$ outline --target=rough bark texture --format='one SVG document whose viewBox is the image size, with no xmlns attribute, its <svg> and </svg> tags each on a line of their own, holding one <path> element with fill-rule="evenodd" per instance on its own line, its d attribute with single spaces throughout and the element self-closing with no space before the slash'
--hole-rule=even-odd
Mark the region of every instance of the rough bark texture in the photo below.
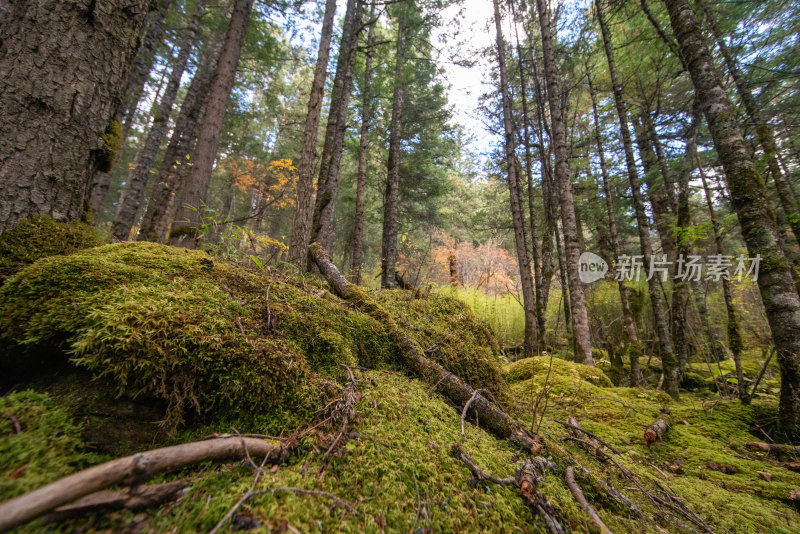
<svg viewBox="0 0 800 534">
<path fill-rule="evenodd" d="M 398 256 L 397 245 L 397 236 L 399 225 L 400 146 L 402 134 L 403 112 L 405 93 L 405 75 L 406 31 L 404 17 L 401 16 L 398 21 L 397 39 L 395 57 L 394 87 L 389 139 L 387 174 L 387 180 L 384 201 L 384 215 L 382 233 L 381 268 L 381 288 L 392 288 L 397 285 L 396 274 L 396 265 Z"/>
<path fill-rule="evenodd" d="M 625 156 L 628 177 L 631 188 L 644 266 L 648 269 L 652 261 L 651 246 L 648 221 L 633 153 L 631 136 L 628 124 L 628 116 L 623 99 L 623 95 L 616 68 L 610 35 L 603 11 L 601 0 L 595 0 L 596 12 L 600 26 L 612 84 L 613 93 L 620 129 Z M 678 367 L 675 358 L 660 285 L 655 274 L 648 282 L 649 293 L 654 315 L 664 372 L 664 389 L 671 395 L 676 396 L 678 392 Z"/>
<path fill-rule="evenodd" d="M 306 270 L 308 263 L 307 253 L 310 239 L 314 192 L 314 178 L 316 151 L 325 81 L 327 70 L 336 4 L 336 0 L 327 0 L 322 25 L 319 49 L 309 97 L 308 110 L 304 126 L 303 141 L 298 168 L 298 181 L 296 189 L 296 204 L 293 219 L 289 255 L 289 261 L 295 265 L 302 271 Z"/>
<path fill-rule="evenodd" d="M 536 352 L 537 348 L 536 331 L 537 327 L 535 311 L 536 303 L 530 260 L 527 247 L 526 225 L 525 216 L 523 211 L 518 177 L 517 172 L 518 167 L 514 150 L 514 141 L 515 133 L 512 121 L 512 105 L 508 91 L 508 79 L 505 55 L 505 43 L 502 32 L 499 0 L 494 0 L 494 13 L 496 32 L 496 41 L 500 79 L 500 90 L 502 101 L 505 141 L 504 146 L 510 196 L 510 203 L 523 300 L 522 301 L 525 318 L 524 349 L 525 357 L 532 357 Z"/>
<path fill-rule="evenodd" d="M 358 0 L 348 0 L 343 25 L 343 33 L 339 49 L 336 72 L 334 79 L 324 145 L 321 160 L 311 231 L 310 241 L 321 243 L 329 254 L 332 250 L 334 231 L 334 208 L 345 133 L 347 125 L 347 118 L 359 32 L 361 24 L 362 2 Z"/>
<path fill-rule="evenodd" d="M 51 510 L 85 496 L 117 484 L 130 485 L 139 484 L 160 473 L 204 461 L 219 461 L 246 457 L 265 458 L 276 462 L 288 460 L 290 452 L 287 448 L 258 439 L 241 437 L 230 437 L 190 443 L 152 450 L 114 460 L 83 470 L 13 499 L 0 504 L 0 532 L 17 527 Z"/>
<path fill-rule="evenodd" d="M 354 284 L 359 285 L 361 281 L 361 272 L 363 261 L 363 231 L 368 149 L 368 139 L 371 117 L 371 88 L 373 49 L 375 40 L 375 23 L 371 23 L 369 27 L 366 46 L 364 78 L 362 90 L 360 140 L 359 141 L 359 157 L 357 175 L 354 230 L 351 269 L 351 278 Z M 375 7 L 375 1 L 373 0 L 370 12 L 370 19 L 374 19 Z"/>
<path fill-rule="evenodd" d="M 651 425 L 645 429 L 644 433 L 644 437 L 645 443 L 649 445 L 656 442 L 660 440 L 668 428 L 668 422 L 665 420 L 660 418 Z"/>
<path fill-rule="evenodd" d="M 221 36 L 215 35 L 206 45 L 198 68 L 189 85 L 158 172 L 158 181 L 150 196 L 137 239 L 157 242 L 161 242 L 167 232 L 175 200 L 176 193 L 182 185 L 193 160 L 192 156 L 197 137 L 197 128 L 208 101 L 208 91 L 221 53 L 223 41 Z"/>
<path fill-rule="evenodd" d="M 115 119 L 124 125 L 121 132 L 120 147 L 116 154 L 117 160 L 128 136 L 129 117 L 133 115 L 143 94 L 155 57 L 155 51 L 162 41 L 164 33 L 164 22 L 172 0 L 158 0 L 157 8 L 149 13 L 146 19 L 146 30 L 142 39 L 142 43 L 136 56 L 126 89 L 123 104 L 117 111 Z M 95 215 L 100 215 L 112 180 L 111 172 L 96 172 L 92 181 L 89 194 L 89 206 Z"/>
<path fill-rule="evenodd" d="M 195 5 L 195 11 L 184 32 L 178 54 L 173 63 L 166 88 L 154 113 L 152 125 L 144 143 L 139 149 L 127 178 L 125 187 L 120 197 L 111 230 L 111 240 L 123 241 L 128 239 L 144 198 L 146 186 L 152 175 L 152 167 L 161 146 L 161 141 L 167 128 L 183 74 L 196 41 L 198 27 L 206 9 L 206 0 L 198 0 Z"/>
<path fill-rule="evenodd" d="M 10 2 L 0 24 L 0 70 L 3 80 L 0 89 L 0 232 L 13 227 L 18 220 L 40 214 L 48 215 L 59 221 L 79 219 L 88 208 L 88 193 L 95 172 L 110 170 L 120 143 L 120 124 L 113 121 L 128 81 L 143 25 L 151 3 L 147 0 L 78 0 L 55 2 L 40 0 L 15 0 Z"/>
<path fill-rule="evenodd" d="M 581 253 L 578 242 L 566 141 L 566 124 L 562 116 L 561 95 L 559 88 L 550 16 L 545 0 L 537 0 L 542 41 L 543 55 L 551 122 L 556 160 L 556 188 L 559 192 L 565 249 L 565 258 L 569 285 L 570 305 L 572 314 L 573 340 L 576 361 L 589 365 L 594 365 L 585 296 L 579 276 L 578 260 Z"/>
<path fill-rule="evenodd" d="M 666 0 L 671 24 L 682 54 L 689 68 L 693 84 L 707 120 L 720 161 L 724 168 L 732 200 L 750 256 L 761 255 L 761 261 L 758 282 L 781 368 L 781 387 L 779 403 L 779 422 L 785 434 L 797 434 L 800 427 L 800 300 L 793 284 L 789 265 L 778 244 L 775 225 L 769 213 L 762 180 L 755 168 L 729 100 L 702 36 L 693 10 L 686 0 Z"/>
<path fill-rule="evenodd" d="M 597 147 L 607 214 L 609 225 L 609 234 L 615 262 L 622 255 L 618 237 L 612 190 L 608 174 L 601 128 L 597 106 L 596 96 L 592 82 L 591 76 L 587 71 L 587 80 L 592 104 L 595 139 Z M 624 280 L 618 280 L 618 284 L 624 328 L 628 344 L 626 348 L 630 361 L 631 371 L 630 382 L 632 387 L 638 386 L 641 376 L 639 360 L 642 350 L 629 302 L 627 289 Z"/>
<path fill-rule="evenodd" d="M 209 98 L 200 127 L 195 151 L 196 157 L 186 181 L 182 205 L 178 206 L 175 222 L 170 233 L 170 243 L 191 248 L 196 247 L 201 223 L 202 204 L 206 197 L 229 98 L 234 82 L 240 55 L 254 0 L 236 0 L 230 24 L 224 42 L 215 74 L 209 89 Z"/>
</svg>

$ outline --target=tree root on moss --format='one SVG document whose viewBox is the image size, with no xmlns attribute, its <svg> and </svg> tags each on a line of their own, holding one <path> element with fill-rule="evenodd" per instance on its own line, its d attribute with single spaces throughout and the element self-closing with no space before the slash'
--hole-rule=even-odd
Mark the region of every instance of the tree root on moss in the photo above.
<svg viewBox="0 0 800 534">
<path fill-rule="evenodd" d="M 796 446 L 781 444 L 773 444 L 762 442 L 757 442 L 751 441 L 746 443 L 745 442 L 745 447 L 750 450 L 766 452 L 775 456 L 787 456 L 796 457 L 800 456 L 800 446 Z"/>
<path fill-rule="evenodd" d="M 595 509 L 592 507 L 586 499 L 580 487 L 575 480 L 574 469 L 571 465 L 566 468 L 565 478 L 567 485 L 576 501 L 591 519 L 594 524 L 602 534 L 612 534 L 609 528 L 605 525 Z"/>
<path fill-rule="evenodd" d="M 468 454 L 464 451 L 459 443 L 454 443 L 451 447 L 451 455 L 464 463 L 478 480 L 483 480 L 503 486 L 516 486 L 519 490 L 524 501 L 539 515 L 544 519 L 549 531 L 553 534 L 564 534 L 564 529 L 559 521 L 562 515 L 538 490 L 536 483 L 544 477 L 544 472 L 552 463 L 542 458 L 527 459 L 518 470 L 515 477 L 498 478 L 482 470 Z"/>
<path fill-rule="evenodd" d="M 115 485 L 138 485 L 159 473 L 206 461 L 232 460 L 249 456 L 261 457 L 274 463 L 285 462 L 291 454 L 293 447 L 273 444 L 262 440 L 237 436 L 228 438 L 207 440 L 147 451 L 111 461 L 80 471 L 6 502 L 0 505 L 0 532 L 4 532 L 24 524 L 68 503 Z"/>
<path fill-rule="evenodd" d="M 354 303 L 364 312 L 386 326 L 390 338 L 396 345 L 408 369 L 416 374 L 429 384 L 438 384 L 441 393 L 457 406 L 462 407 L 474 396 L 472 407 L 486 428 L 497 437 L 509 440 L 533 455 L 539 455 L 543 445 L 541 438 L 530 433 L 518 422 L 511 418 L 498 406 L 480 394 L 475 394 L 475 390 L 458 377 L 452 374 L 439 364 L 427 358 L 420 346 L 403 331 L 384 308 L 355 285 L 349 283 L 329 258 L 321 245 L 313 243 L 308 251 L 310 257 L 337 296 Z"/>
</svg>

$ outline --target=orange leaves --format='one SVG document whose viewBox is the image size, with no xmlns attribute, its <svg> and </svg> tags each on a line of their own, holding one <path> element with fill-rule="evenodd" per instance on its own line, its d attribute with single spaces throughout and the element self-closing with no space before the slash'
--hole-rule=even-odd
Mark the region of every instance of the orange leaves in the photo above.
<svg viewBox="0 0 800 534">
<path fill-rule="evenodd" d="M 297 182 L 297 170 L 291 159 L 282 159 L 271 161 L 268 166 L 250 159 L 228 157 L 221 164 L 231 175 L 234 186 L 244 193 L 258 194 L 262 202 L 274 208 L 279 209 L 294 205 L 294 192 Z"/>
</svg>

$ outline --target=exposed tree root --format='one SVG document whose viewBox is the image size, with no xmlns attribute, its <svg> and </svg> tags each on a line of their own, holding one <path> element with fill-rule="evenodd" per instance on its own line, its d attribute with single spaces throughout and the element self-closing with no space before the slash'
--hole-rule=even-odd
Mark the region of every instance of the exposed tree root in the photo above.
<svg viewBox="0 0 800 534">
<path fill-rule="evenodd" d="M 507 415 L 499 406 L 480 394 L 476 394 L 474 389 L 437 363 L 427 358 L 422 348 L 402 330 L 384 308 L 355 285 L 350 284 L 328 257 L 321 245 L 315 243 L 310 246 L 309 255 L 336 295 L 357 305 L 361 310 L 386 326 L 389 336 L 397 346 L 408 368 L 430 384 L 439 384 L 439 391 L 458 407 L 462 407 L 475 396 L 471 406 L 479 416 L 483 425 L 496 436 L 511 441 L 533 455 L 539 454 L 543 444 L 539 437 L 531 434 L 519 423 Z"/>
<path fill-rule="evenodd" d="M 611 534 L 611 532 L 599 516 L 597 512 L 589 503 L 586 499 L 580 487 L 575 480 L 574 469 L 571 465 L 566 468 L 565 479 L 570 491 L 577 502 L 590 518 L 594 524 L 602 534 Z"/>
<path fill-rule="evenodd" d="M 0 505 L 0 532 L 4 532 L 33 520 L 59 507 L 91 494 L 115 485 L 138 485 L 160 473 L 200 462 L 230 460 L 251 456 L 260 457 L 275 463 L 286 461 L 291 453 L 291 447 L 271 443 L 259 439 L 238 437 L 207 440 L 147 451 L 104 463 L 63 478 Z"/>
</svg>

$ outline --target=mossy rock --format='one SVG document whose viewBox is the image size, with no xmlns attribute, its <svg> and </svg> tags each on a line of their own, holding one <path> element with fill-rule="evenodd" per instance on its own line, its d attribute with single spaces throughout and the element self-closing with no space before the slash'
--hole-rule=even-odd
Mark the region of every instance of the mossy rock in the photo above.
<svg viewBox="0 0 800 534">
<path fill-rule="evenodd" d="M 45 216 L 37 216 L 32 218 L 22 220 L 13 228 L 0 235 L 0 284 L 16 272 L 42 258 L 50 256 L 71 254 L 81 250 L 101 245 L 103 241 L 92 227 L 84 223 L 75 221 L 67 223 L 55 222 L 52 218 Z"/>
<path fill-rule="evenodd" d="M 552 361 L 551 378 L 562 380 L 581 380 L 598 387 L 613 387 L 612 382 L 601 369 L 553 357 Z M 551 358 L 547 356 L 537 356 L 530 358 L 523 359 L 505 366 L 505 378 L 511 384 L 538 377 L 545 379 L 551 364 Z"/>
</svg>

